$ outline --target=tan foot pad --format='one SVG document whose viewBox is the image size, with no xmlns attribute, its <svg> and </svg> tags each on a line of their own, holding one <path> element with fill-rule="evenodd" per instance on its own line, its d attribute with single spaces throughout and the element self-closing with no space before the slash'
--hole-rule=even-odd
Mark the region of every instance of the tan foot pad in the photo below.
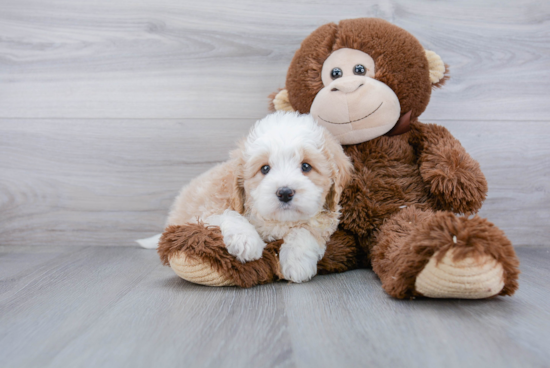
<svg viewBox="0 0 550 368">
<path fill-rule="evenodd" d="M 459 261 L 453 261 L 452 249 L 446 253 L 442 260 L 437 264 L 436 259 L 437 253 L 433 255 L 426 266 L 417 277 L 415 284 L 416 291 L 427 297 L 436 298 L 447 298 L 480 299 L 490 297 L 496 295 L 502 290 L 504 286 L 502 265 L 493 258 L 487 255 L 477 258 L 466 258 Z"/>
<path fill-rule="evenodd" d="M 170 257 L 169 261 L 171 267 L 176 274 L 183 279 L 192 283 L 210 286 L 234 286 L 235 284 L 232 280 L 216 271 L 209 263 L 189 259 L 181 252 Z"/>
</svg>

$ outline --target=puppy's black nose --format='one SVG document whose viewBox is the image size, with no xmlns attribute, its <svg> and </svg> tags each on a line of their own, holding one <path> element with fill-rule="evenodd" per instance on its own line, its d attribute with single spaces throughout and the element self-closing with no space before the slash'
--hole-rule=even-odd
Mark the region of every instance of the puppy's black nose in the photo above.
<svg viewBox="0 0 550 368">
<path fill-rule="evenodd" d="M 287 203 L 287 202 L 291 201 L 295 193 L 295 191 L 287 187 L 282 187 L 277 190 L 276 194 L 279 198 L 280 201 Z"/>
</svg>

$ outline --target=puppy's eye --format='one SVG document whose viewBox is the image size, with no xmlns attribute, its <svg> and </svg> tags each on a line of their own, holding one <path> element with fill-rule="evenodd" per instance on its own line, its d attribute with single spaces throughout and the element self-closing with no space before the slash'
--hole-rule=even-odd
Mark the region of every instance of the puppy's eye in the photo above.
<svg viewBox="0 0 550 368">
<path fill-rule="evenodd" d="M 311 165 L 307 163 L 303 163 L 302 166 L 302 170 L 303 172 L 307 172 L 311 171 L 312 167 Z"/>
<path fill-rule="evenodd" d="M 343 73 L 341 69 L 337 67 L 336 67 L 331 70 L 331 77 L 333 80 L 339 78 L 343 76 Z"/>
<path fill-rule="evenodd" d="M 366 73 L 366 69 L 363 65 L 359 64 L 354 67 L 354 74 L 357 75 L 365 75 Z"/>
<path fill-rule="evenodd" d="M 270 166 L 268 165 L 264 165 L 261 169 L 262 174 L 267 175 L 270 170 Z"/>
</svg>

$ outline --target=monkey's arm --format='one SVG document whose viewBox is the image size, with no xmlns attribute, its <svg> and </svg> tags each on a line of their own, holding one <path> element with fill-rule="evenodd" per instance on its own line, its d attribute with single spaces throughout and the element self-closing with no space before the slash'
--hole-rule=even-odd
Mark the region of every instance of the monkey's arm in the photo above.
<svg viewBox="0 0 550 368">
<path fill-rule="evenodd" d="M 421 176 L 431 192 L 438 200 L 445 210 L 467 214 L 477 212 L 481 207 L 488 189 L 486 180 L 480 168 L 479 163 L 472 158 L 446 128 L 433 124 L 425 124 L 417 122 L 411 125 L 411 143 L 416 149 L 419 159 L 419 165 Z"/>
</svg>

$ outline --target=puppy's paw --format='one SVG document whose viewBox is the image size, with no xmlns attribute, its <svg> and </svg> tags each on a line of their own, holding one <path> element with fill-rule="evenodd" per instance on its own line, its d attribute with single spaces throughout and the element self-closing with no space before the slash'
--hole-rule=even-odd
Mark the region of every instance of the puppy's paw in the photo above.
<svg viewBox="0 0 550 368">
<path fill-rule="evenodd" d="M 229 253 L 236 257 L 239 261 L 243 263 L 261 258 L 264 249 L 266 244 L 259 235 L 253 225 L 250 224 L 247 219 L 236 212 L 227 210 L 221 217 L 220 226 L 226 247 Z"/>
<path fill-rule="evenodd" d="M 307 282 L 315 276 L 317 272 L 317 259 L 304 257 L 300 254 L 297 254 L 288 248 L 286 252 L 281 249 L 280 256 L 281 270 L 285 279 L 297 283 Z"/>
<path fill-rule="evenodd" d="M 317 263 L 324 253 L 314 237 L 306 229 L 296 229 L 286 236 L 280 251 L 279 257 L 282 273 L 285 279 L 298 283 L 304 282 L 308 281 L 316 275 L 317 271 Z"/>
<path fill-rule="evenodd" d="M 260 259 L 266 245 L 257 233 L 251 233 L 229 234 L 224 234 L 224 239 L 228 252 L 236 257 L 240 261 L 243 263 Z"/>
</svg>

